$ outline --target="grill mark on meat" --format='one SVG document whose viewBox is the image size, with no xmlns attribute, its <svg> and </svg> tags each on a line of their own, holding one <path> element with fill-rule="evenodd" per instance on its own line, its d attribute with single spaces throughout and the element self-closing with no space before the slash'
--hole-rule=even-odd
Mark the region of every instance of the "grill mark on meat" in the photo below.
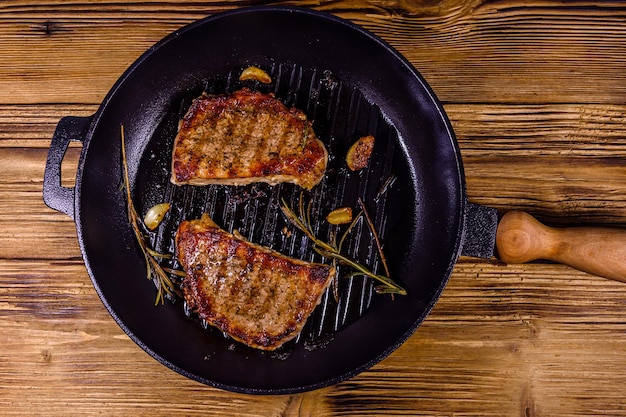
<svg viewBox="0 0 626 417">
<path fill-rule="evenodd" d="M 323 179 L 328 161 L 328 154 L 323 144 L 315 135 L 310 122 L 302 112 L 294 108 L 289 109 L 281 102 L 272 96 L 244 89 L 228 95 L 210 96 L 205 94 L 195 99 L 180 122 L 172 155 L 172 183 L 179 185 L 187 184 L 200 185 L 219 183 L 242 185 L 260 181 L 275 184 L 282 182 L 291 182 L 309 190 Z"/>
<path fill-rule="evenodd" d="M 231 234 L 221 229 L 205 214 L 201 219 L 181 222 L 176 235 L 176 243 L 178 258 L 185 271 L 182 287 L 184 296 L 190 308 L 209 324 L 216 327 L 246 345 L 263 350 L 274 350 L 298 335 L 330 284 L 335 272 L 332 266 L 307 262 L 284 256 L 266 247 L 254 244 L 236 235 Z"/>
<path fill-rule="evenodd" d="M 255 147 L 250 154 L 249 157 L 252 161 L 260 161 L 264 154 L 270 147 L 270 141 L 272 137 L 277 137 L 281 134 L 278 121 L 272 124 L 267 122 L 267 115 L 259 113 L 257 116 L 257 123 L 253 125 L 254 127 L 254 136 L 259 142 L 259 146 Z M 267 175 L 276 168 L 268 165 L 267 167 L 267 173 L 254 173 L 254 175 L 259 176 Z M 274 152 L 270 152 L 268 155 L 270 161 L 275 161 L 279 155 Z"/>
</svg>

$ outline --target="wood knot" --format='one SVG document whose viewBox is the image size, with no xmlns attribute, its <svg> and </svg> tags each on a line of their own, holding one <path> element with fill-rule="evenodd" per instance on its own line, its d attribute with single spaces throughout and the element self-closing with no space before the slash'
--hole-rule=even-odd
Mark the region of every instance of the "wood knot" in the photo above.
<svg viewBox="0 0 626 417">
<path fill-rule="evenodd" d="M 40 24 L 34 26 L 34 29 L 39 32 L 49 37 L 60 31 L 61 29 L 60 25 L 50 20 L 46 20 L 46 21 Z"/>
</svg>

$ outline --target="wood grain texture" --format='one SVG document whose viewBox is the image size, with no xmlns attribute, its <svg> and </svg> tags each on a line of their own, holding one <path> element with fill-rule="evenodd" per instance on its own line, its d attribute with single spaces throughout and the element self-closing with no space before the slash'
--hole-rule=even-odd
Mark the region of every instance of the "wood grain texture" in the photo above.
<svg viewBox="0 0 626 417">
<path fill-rule="evenodd" d="M 47 208 L 42 201 L 43 172 L 50 140 L 59 119 L 67 115 L 86 116 L 94 113 L 116 80 L 131 63 L 158 40 L 182 26 L 216 12 L 254 4 L 294 4 L 331 12 L 360 24 L 388 41 L 418 69 L 443 103 L 461 147 L 470 200 L 497 208 L 501 212 L 522 208 L 547 223 L 558 226 L 592 224 L 626 227 L 626 5 L 622 2 L 507 0 L 498 1 L 370 0 L 278 2 L 234 1 L 63 1 L 6 0 L 0 3 L 0 286 L 0 416 L 142 415 L 337 416 L 405 415 L 426 416 L 558 416 L 626 415 L 626 285 L 549 263 L 505 265 L 496 261 L 461 258 L 436 306 L 417 333 L 388 358 L 354 378 L 331 387 L 299 395 L 249 396 L 225 392 L 193 382 L 158 364 L 129 339 L 111 317 L 95 292 L 82 260 L 74 223 L 65 215 Z M 68 153 L 63 168 L 63 184 L 71 187 L 81 148 L 75 145 Z"/>
</svg>

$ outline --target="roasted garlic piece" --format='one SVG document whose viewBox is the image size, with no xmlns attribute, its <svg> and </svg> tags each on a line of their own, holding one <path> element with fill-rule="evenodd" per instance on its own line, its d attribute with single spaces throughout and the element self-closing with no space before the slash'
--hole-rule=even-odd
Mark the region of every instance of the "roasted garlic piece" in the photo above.
<svg viewBox="0 0 626 417">
<path fill-rule="evenodd" d="M 351 222 L 353 217 L 352 210 L 350 207 L 342 207 L 334 210 L 329 213 L 326 217 L 326 221 L 331 224 L 335 225 L 346 224 Z"/>
<path fill-rule="evenodd" d="M 366 167 L 374 147 L 375 138 L 371 135 L 365 136 L 358 139 L 349 149 L 346 156 L 346 162 L 349 169 L 353 171 L 356 171 Z"/>
<path fill-rule="evenodd" d="M 146 213 L 143 220 L 146 227 L 150 230 L 155 230 L 159 225 L 170 208 L 170 203 L 160 203 L 150 208 Z"/>
<path fill-rule="evenodd" d="M 239 78 L 240 81 L 249 80 L 255 80 L 260 82 L 264 84 L 269 84 L 272 80 L 270 76 L 263 70 L 259 68 L 254 66 L 250 66 L 243 70 Z"/>
</svg>

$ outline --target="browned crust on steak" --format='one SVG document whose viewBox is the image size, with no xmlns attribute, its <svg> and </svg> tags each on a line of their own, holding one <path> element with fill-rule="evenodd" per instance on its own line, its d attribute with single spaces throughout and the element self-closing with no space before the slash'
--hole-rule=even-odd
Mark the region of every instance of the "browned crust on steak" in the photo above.
<svg viewBox="0 0 626 417">
<path fill-rule="evenodd" d="M 266 247 L 254 244 L 240 237 L 222 230 L 205 214 L 201 219 L 181 222 L 176 237 L 178 259 L 184 268 L 183 291 L 185 299 L 192 310 L 200 317 L 238 341 L 254 348 L 273 351 L 298 335 L 329 285 L 335 272 L 332 266 L 307 262 L 287 257 Z"/>
<path fill-rule="evenodd" d="M 172 182 L 178 185 L 189 184 L 193 185 L 220 184 L 243 185 L 255 182 L 266 182 L 274 185 L 281 182 L 291 182 L 309 190 L 322 180 L 326 169 L 328 154 L 323 144 L 316 136 L 304 113 L 294 108 L 289 109 L 281 102 L 272 96 L 244 88 L 231 94 L 214 96 L 204 94 L 194 100 L 184 118 L 180 121 L 172 155 Z"/>
</svg>

